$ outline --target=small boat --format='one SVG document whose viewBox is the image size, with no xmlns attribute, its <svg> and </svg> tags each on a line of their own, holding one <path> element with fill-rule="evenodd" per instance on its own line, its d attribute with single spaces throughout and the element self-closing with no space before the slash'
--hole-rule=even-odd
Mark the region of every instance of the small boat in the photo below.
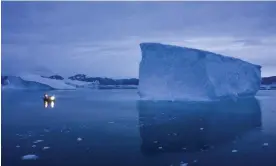
<svg viewBox="0 0 276 166">
<path fill-rule="evenodd" d="M 43 97 L 44 102 L 54 102 L 55 100 L 55 96 L 54 95 L 52 96 L 47 95 L 49 94 L 44 94 L 44 99 Z"/>
</svg>

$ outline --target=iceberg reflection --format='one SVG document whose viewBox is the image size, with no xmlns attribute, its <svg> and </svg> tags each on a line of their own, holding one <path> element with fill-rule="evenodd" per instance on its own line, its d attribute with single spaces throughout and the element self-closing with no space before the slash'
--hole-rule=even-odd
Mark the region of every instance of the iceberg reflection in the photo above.
<svg viewBox="0 0 276 166">
<path fill-rule="evenodd" d="M 195 152 L 209 149 L 215 146 L 233 141 L 238 136 L 240 136 L 249 131 L 261 126 L 261 110 L 258 101 L 254 98 L 249 98 L 245 99 L 240 99 L 236 101 L 223 101 L 199 103 L 193 102 L 168 102 L 162 101 L 158 102 L 152 101 L 140 101 L 136 104 L 139 111 L 140 137 L 142 141 L 141 150 L 143 154 L 152 154 L 166 152 Z"/>
</svg>

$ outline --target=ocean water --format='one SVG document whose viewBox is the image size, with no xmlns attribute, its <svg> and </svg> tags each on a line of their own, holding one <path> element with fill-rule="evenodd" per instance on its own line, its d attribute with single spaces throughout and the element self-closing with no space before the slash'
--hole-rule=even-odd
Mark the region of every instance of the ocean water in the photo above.
<svg viewBox="0 0 276 166">
<path fill-rule="evenodd" d="M 53 108 L 45 108 L 42 99 L 44 91 L 22 91 L 2 90 L 2 131 L 1 136 L 2 166 L 26 166 L 30 165 L 41 166 L 67 166 L 71 165 L 82 166 L 174 166 L 194 165 L 199 166 L 242 166 L 246 165 L 255 166 L 276 166 L 276 91 L 260 91 L 255 98 L 250 98 L 233 101 L 211 102 L 207 103 L 185 102 L 167 102 L 139 101 L 137 90 L 99 90 L 55 91 L 48 92 L 56 96 L 56 101 Z"/>
</svg>

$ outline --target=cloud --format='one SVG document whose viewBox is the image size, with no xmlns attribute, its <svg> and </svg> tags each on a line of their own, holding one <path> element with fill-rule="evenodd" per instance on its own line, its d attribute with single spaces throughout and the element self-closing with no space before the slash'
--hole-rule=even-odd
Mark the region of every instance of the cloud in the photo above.
<svg viewBox="0 0 276 166">
<path fill-rule="evenodd" d="M 202 49 L 240 58 L 263 66 L 263 74 L 268 75 L 276 71 L 275 49 L 276 39 L 276 2 L 270 2 L 46 2 L 4 2 L 2 14 L 2 68 L 6 71 L 18 72 L 35 70 L 36 66 L 49 67 L 57 73 L 64 75 L 83 73 L 95 76 L 128 77 L 137 77 L 141 55 L 139 46 L 140 42 L 158 42 Z"/>
</svg>

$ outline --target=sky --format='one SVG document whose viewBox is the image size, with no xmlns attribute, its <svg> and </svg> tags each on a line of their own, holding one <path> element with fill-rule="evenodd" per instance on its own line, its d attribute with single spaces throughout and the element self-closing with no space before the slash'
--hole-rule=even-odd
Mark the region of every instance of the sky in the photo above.
<svg viewBox="0 0 276 166">
<path fill-rule="evenodd" d="M 139 46 L 140 42 L 156 42 L 206 50 L 225 55 L 239 58 L 262 66 L 262 76 L 271 76 L 276 74 L 276 2 L 91 2 L 2 2 L 1 20 L 2 26 L 2 74 L 14 75 L 26 72 L 59 74 L 65 76 L 70 76 L 81 73 L 93 76 L 120 78 L 138 77 L 139 65 L 141 58 L 141 51 Z"/>
</svg>

